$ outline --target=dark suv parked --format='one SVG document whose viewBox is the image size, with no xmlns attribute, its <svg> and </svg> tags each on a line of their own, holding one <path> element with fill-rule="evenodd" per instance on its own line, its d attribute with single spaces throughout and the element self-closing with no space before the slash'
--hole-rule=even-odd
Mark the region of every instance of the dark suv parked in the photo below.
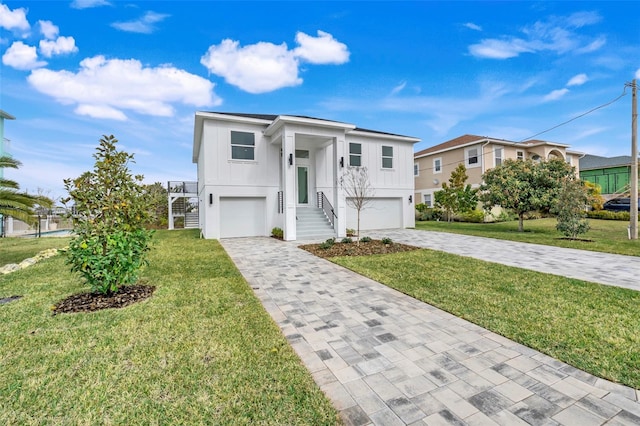
<svg viewBox="0 0 640 426">
<path fill-rule="evenodd" d="M 630 212 L 630 198 L 617 198 L 608 201 L 604 203 L 603 209 L 611 211 L 625 211 Z M 638 209 L 640 212 L 640 204 Z"/>
</svg>

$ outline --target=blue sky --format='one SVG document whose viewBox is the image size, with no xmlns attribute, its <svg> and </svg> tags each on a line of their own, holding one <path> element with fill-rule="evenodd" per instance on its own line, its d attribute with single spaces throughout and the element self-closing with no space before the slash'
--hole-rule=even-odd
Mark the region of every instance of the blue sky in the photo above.
<svg viewBox="0 0 640 426">
<path fill-rule="evenodd" d="M 4 173 L 32 193 L 40 188 L 54 197 L 64 195 L 62 180 L 92 169 L 94 150 L 102 134 L 114 134 L 120 141 L 120 148 L 136 155 L 131 170 L 145 175 L 145 181 L 196 180 L 196 168 L 191 162 L 194 112 L 215 111 L 305 115 L 347 122 L 361 127 L 422 138 L 416 151 L 467 133 L 521 141 L 619 97 L 633 78 L 640 78 L 640 2 L 244 2 L 76 0 L 72 1 L 3 1 L 0 5 L 0 107 L 18 119 L 5 122 L 5 137 L 10 140 L 9 151 L 24 164 L 21 169 Z M 625 96 L 608 106 L 535 138 L 569 144 L 573 149 L 597 155 L 629 155 L 631 135 L 631 96 L 628 88 Z"/>
</svg>

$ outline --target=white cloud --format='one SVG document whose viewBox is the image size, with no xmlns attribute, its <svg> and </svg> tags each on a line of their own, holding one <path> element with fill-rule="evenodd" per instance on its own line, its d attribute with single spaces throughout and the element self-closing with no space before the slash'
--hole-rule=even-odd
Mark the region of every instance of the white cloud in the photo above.
<svg viewBox="0 0 640 426">
<path fill-rule="evenodd" d="M 28 78 L 28 82 L 37 90 L 54 98 L 62 104 L 77 105 L 75 113 L 95 117 L 119 120 L 126 119 L 125 111 L 133 111 L 141 114 L 155 116 L 171 116 L 175 113 L 171 103 L 177 102 L 198 107 L 219 105 L 222 101 L 213 92 L 214 84 L 203 78 L 170 66 L 151 67 L 143 67 L 140 61 L 132 59 L 126 60 L 116 59 L 108 60 L 101 56 L 84 59 L 80 64 L 80 70 L 76 73 L 68 71 L 54 71 L 47 69 L 34 70 Z"/>
<path fill-rule="evenodd" d="M 519 56 L 521 53 L 528 52 L 534 52 L 531 48 L 527 46 L 528 43 L 521 39 L 502 40 L 494 39 L 483 39 L 480 43 L 471 45 L 469 47 L 469 51 L 473 56 L 477 57 L 495 59 L 506 59 Z"/>
<path fill-rule="evenodd" d="M 602 20 L 601 16 L 595 12 L 576 12 L 567 17 L 567 24 L 573 27 L 578 28 L 590 25 L 596 24 Z"/>
<path fill-rule="evenodd" d="M 293 53 L 289 51 L 286 44 L 276 45 L 266 42 L 261 42 L 243 47 L 239 47 L 239 42 L 228 39 L 224 39 L 220 45 L 212 45 L 201 59 L 201 63 L 211 72 L 224 78 L 227 83 L 237 86 L 243 90 L 255 94 L 268 92 L 285 87 L 296 86 L 302 83 L 302 79 L 298 77 L 298 63 Z"/>
<path fill-rule="evenodd" d="M 156 30 L 156 26 L 153 24 L 159 23 L 171 15 L 158 13 L 151 11 L 147 11 L 140 19 L 132 21 L 111 23 L 111 26 L 122 31 L 149 34 Z"/>
<path fill-rule="evenodd" d="M 403 81 L 392 89 L 390 95 L 394 95 L 402 91 L 406 86 L 406 81 Z"/>
<path fill-rule="evenodd" d="M 30 25 L 26 18 L 27 10 L 23 8 L 14 9 L 13 11 L 8 8 L 5 4 L 0 4 L 0 27 L 6 30 L 11 31 L 17 30 L 21 31 L 26 32 L 30 30 Z"/>
<path fill-rule="evenodd" d="M 298 32 L 295 39 L 299 46 L 294 51 L 294 55 L 313 64 L 341 64 L 348 62 L 350 53 L 346 45 L 334 39 L 331 34 L 318 30 L 318 37 L 310 36 L 302 32 Z"/>
<path fill-rule="evenodd" d="M 576 75 L 569 80 L 567 84 L 567 86 L 578 86 L 583 84 L 587 82 L 588 78 L 586 74 L 582 73 L 577 75 Z"/>
<path fill-rule="evenodd" d="M 332 35 L 318 30 L 318 37 L 313 37 L 301 32 L 296 33 L 296 41 L 300 46 L 290 51 L 285 43 L 278 45 L 267 42 L 260 42 L 242 47 L 239 42 L 229 39 L 225 39 L 218 45 L 211 45 L 200 61 L 210 72 L 224 78 L 227 83 L 234 85 L 247 92 L 255 94 L 270 92 L 278 89 L 300 85 L 304 81 L 298 76 L 300 61 L 304 60 L 313 64 L 339 64 L 349 61 L 349 52 L 346 45 L 334 39 Z"/>
<path fill-rule="evenodd" d="M 107 6 L 111 4 L 109 1 L 105 0 L 73 0 L 71 4 L 71 7 L 76 9 L 80 9 L 91 8 L 96 7 Z"/>
<path fill-rule="evenodd" d="M 548 101 L 552 101 L 557 100 L 561 98 L 569 92 L 569 89 L 565 88 L 562 89 L 554 90 L 545 96 L 544 95 L 543 101 L 547 102 Z"/>
<path fill-rule="evenodd" d="M 74 37 L 66 37 L 60 36 L 55 41 L 49 40 L 41 40 L 39 44 L 40 51 L 44 56 L 49 58 L 55 55 L 65 54 L 70 53 L 77 52 L 78 48 L 76 47 Z"/>
<path fill-rule="evenodd" d="M 40 67 L 45 66 L 47 62 L 39 61 L 37 56 L 36 47 L 27 45 L 20 41 L 16 41 L 6 51 L 2 57 L 2 64 L 21 70 L 28 70 Z"/>
<path fill-rule="evenodd" d="M 101 105 L 87 105 L 83 104 L 78 106 L 75 110 L 75 114 L 96 118 L 111 119 L 119 121 L 127 121 L 127 116 L 120 110 L 109 106 Z"/>
<path fill-rule="evenodd" d="M 635 78 L 638 79 L 640 79 L 640 68 L 636 71 L 635 76 Z"/>
<path fill-rule="evenodd" d="M 466 22 L 468 23 L 463 24 L 463 26 L 472 30 L 478 31 L 482 31 L 482 27 L 476 24 L 471 22 Z"/>
<path fill-rule="evenodd" d="M 43 34 L 46 39 L 51 40 L 55 39 L 58 36 L 59 32 L 59 28 L 50 21 L 45 21 L 42 20 L 38 21 L 38 25 L 39 23 L 41 33 Z"/>
<path fill-rule="evenodd" d="M 596 12 L 579 12 L 566 17 L 552 17 L 545 21 L 538 21 L 531 25 L 526 27 L 521 30 L 525 37 L 509 36 L 504 36 L 500 38 L 486 39 L 482 40 L 478 43 L 470 45 L 468 49 L 471 55 L 482 58 L 499 59 L 506 59 L 518 56 L 522 53 L 531 53 L 549 51 L 559 54 L 571 53 L 578 54 L 593 52 L 601 48 L 606 42 L 606 38 L 602 36 L 596 37 L 580 35 L 576 30 L 585 26 L 594 24 L 602 20 Z"/>
</svg>

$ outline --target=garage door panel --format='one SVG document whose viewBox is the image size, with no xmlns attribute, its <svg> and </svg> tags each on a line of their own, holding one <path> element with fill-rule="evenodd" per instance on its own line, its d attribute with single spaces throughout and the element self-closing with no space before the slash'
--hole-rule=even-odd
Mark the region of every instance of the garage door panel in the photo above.
<svg viewBox="0 0 640 426">
<path fill-rule="evenodd" d="M 266 236 L 266 221 L 265 217 L 266 209 L 266 199 L 262 197 L 220 197 L 220 238 L 231 237 Z"/>
<path fill-rule="evenodd" d="M 360 217 L 360 230 L 379 229 L 391 229 L 402 228 L 402 198 L 374 198 L 367 206 L 361 210 Z M 357 229 L 357 211 L 347 203 L 347 228 Z"/>
</svg>

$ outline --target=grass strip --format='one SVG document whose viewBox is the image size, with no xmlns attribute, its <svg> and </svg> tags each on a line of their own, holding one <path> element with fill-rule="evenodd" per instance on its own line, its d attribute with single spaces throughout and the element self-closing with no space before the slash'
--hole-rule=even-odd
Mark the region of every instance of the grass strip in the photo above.
<svg viewBox="0 0 640 426">
<path fill-rule="evenodd" d="M 0 238 L 0 267 L 12 263 L 19 263 L 28 258 L 33 257 L 41 251 L 51 248 L 63 248 L 69 244 L 70 238 L 66 237 L 47 237 L 37 238 L 15 237 L 9 238 Z"/>
<path fill-rule="evenodd" d="M 0 424 L 259 424 L 318 425 L 338 423 L 337 413 L 321 391 L 217 241 L 199 239 L 196 231 L 161 231 L 156 233 L 149 266 L 143 273 L 143 283 L 158 287 L 152 298 L 126 308 L 88 313 L 51 315 L 51 306 L 68 295 L 87 290 L 76 276 L 70 274 L 62 256 L 54 257 L 21 271 L 0 278 L 0 293 L 24 295 L 22 299 L 0 306 L 0 321 L 3 325 L 0 345 Z"/>
<path fill-rule="evenodd" d="M 335 257 L 332 261 L 416 298 L 595 375 L 639 389 L 640 383 L 640 292 L 576 280 L 482 261 L 437 251 L 423 249 L 409 252 L 361 257 Z"/>
<path fill-rule="evenodd" d="M 640 256 L 640 242 L 636 240 L 629 240 L 627 232 L 628 222 L 607 220 L 589 219 L 591 229 L 585 234 L 580 236 L 581 239 L 590 241 L 570 240 L 564 239 L 561 233 L 555 229 L 558 220 L 552 218 L 529 220 L 524 222 L 524 232 L 518 232 L 518 225 L 517 221 L 493 223 L 469 223 L 434 221 L 417 221 L 415 229 L 455 233 L 515 241 L 609 253 L 636 256 Z"/>
</svg>

